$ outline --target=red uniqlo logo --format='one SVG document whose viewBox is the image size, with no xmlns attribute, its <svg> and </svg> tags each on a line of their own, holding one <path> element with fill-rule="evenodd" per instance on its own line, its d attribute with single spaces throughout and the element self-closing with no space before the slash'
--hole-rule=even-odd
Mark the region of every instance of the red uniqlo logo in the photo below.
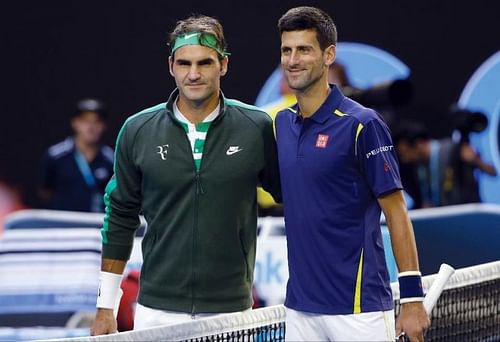
<svg viewBox="0 0 500 342">
<path fill-rule="evenodd" d="M 319 134 L 317 138 L 316 145 L 317 148 L 326 148 L 329 137 L 328 135 L 320 134 Z"/>
</svg>

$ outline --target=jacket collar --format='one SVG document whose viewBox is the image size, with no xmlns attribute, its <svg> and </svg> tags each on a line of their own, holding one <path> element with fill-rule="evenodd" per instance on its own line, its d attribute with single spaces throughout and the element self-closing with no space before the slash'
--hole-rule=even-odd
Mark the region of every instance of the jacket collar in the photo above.
<svg viewBox="0 0 500 342">
<path fill-rule="evenodd" d="M 179 91 L 176 87 L 171 93 L 166 103 L 166 109 L 171 118 L 175 118 L 174 111 L 174 105 L 175 101 L 179 95 Z M 214 123 L 218 122 L 222 116 L 223 116 L 226 111 L 226 99 L 222 91 L 219 91 L 219 103 L 220 105 L 219 114 L 215 119 L 213 122 Z"/>
</svg>

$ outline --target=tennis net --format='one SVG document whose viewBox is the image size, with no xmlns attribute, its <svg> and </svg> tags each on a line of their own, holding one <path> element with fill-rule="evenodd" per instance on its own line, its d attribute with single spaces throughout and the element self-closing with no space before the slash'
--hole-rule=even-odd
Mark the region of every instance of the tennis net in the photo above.
<svg viewBox="0 0 500 342">
<path fill-rule="evenodd" d="M 489 342 L 500 341 L 500 261 L 496 261 L 466 268 L 458 269 L 449 281 L 431 313 L 431 326 L 425 336 L 425 341 L 478 341 Z M 424 288 L 428 289 L 435 275 L 424 277 Z M 397 316 L 399 310 L 399 301 L 395 299 L 395 312 Z M 399 295 L 398 290 L 394 291 L 396 286 L 392 286 L 396 299 Z"/>
<path fill-rule="evenodd" d="M 500 341 L 500 261 L 464 268 L 458 269 L 450 279 L 431 313 L 431 326 L 426 335 L 426 341 Z M 92 342 L 115 341 L 188 341 L 193 342 L 218 341 L 252 341 L 259 342 L 284 341 L 285 331 L 285 310 L 282 304 L 253 310 L 241 313 L 234 313 L 196 320 L 190 322 L 104 336 L 71 338 L 66 341 L 85 341 Z M 395 303 L 395 315 L 399 313 L 399 291 L 397 283 L 392 283 L 392 287 Z M 437 276 L 435 274 L 423 277 L 424 292 L 428 290 Z"/>
</svg>

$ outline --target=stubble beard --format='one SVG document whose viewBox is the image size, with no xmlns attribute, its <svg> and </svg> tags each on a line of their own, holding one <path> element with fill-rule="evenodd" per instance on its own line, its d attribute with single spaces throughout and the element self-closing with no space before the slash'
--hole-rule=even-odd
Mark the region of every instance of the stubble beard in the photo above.
<svg viewBox="0 0 500 342">
<path fill-rule="evenodd" d="M 294 79 L 291 79 L 290 76 L 287 76 L 287 80 L 289 87 L 293 90 L 298 93 L 303 93 L 305 92 L 313 86 L 321 77 L 321 75 L 314 75 L 312 72 L 308 71 L 308 72 Z"/>
</svg>

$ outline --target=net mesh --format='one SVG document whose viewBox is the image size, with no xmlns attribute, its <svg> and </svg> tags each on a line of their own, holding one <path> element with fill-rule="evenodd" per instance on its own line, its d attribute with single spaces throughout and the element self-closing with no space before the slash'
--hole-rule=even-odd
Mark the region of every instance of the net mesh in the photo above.
<svg viewBox="0 0 500 342">
<path fill-rule="evenodd" d="M 431 314 L 431 326 L 426 334 L 426 341 L 500 341 L 500 261 L 458 269 L 450 279 Z M 257 342 L 276 341 L 284 341 L 285 333 L 285 310 L 282 304 L 239 313 L 234 313 L 196 320 L 190 322 L 104 336 L 71 338 L 65 340 L 94 342 L 109 341 L 219 341 L 253 341 Z M 395 301 L 395 315 L 400 312 L 398 283 L 391 284 Z M 428 290 L 437 275 L 423 277 L 424 292 Z"/>
</svg>

